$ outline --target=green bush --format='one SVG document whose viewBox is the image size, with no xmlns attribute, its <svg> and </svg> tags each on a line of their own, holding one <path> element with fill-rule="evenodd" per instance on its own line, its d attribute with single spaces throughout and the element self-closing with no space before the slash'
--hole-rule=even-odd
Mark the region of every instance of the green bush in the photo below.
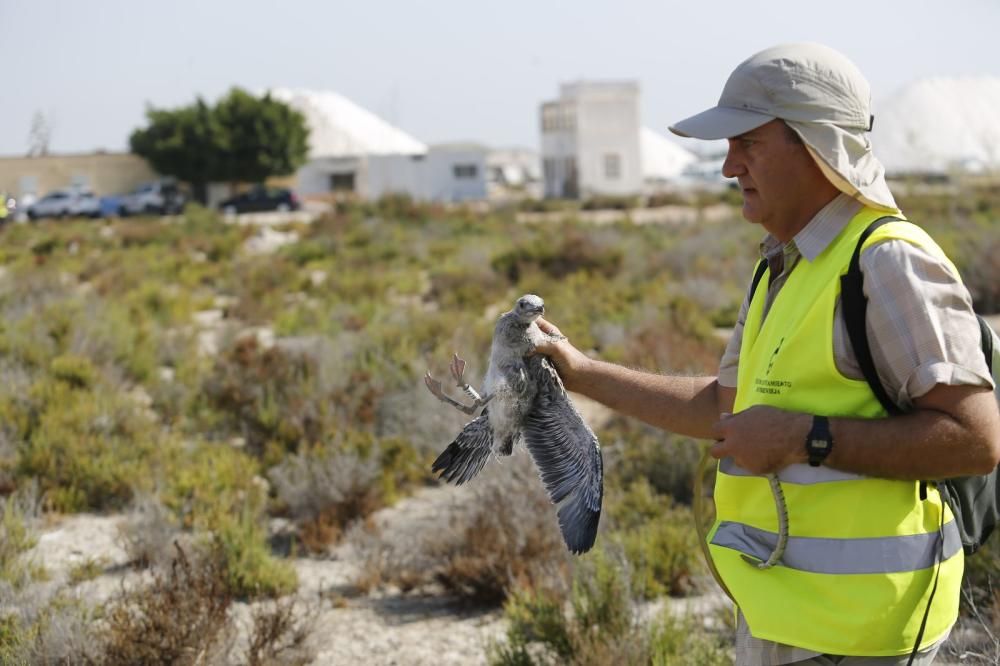
<svg viewBox="0 0 1000 666">
<path fill-rule="evenodd" d="M 35 546 L 37 541 L 29 522 L 34 512 L 33 488 L 4 498 L 0 498 L 0 585 L 6 584 L 16 589 L 22 588 L 34 580 L 46 576 L 43 568 L 25 559 L 25 554 Z"/>
<path fill-rule="evenodd" d="M 187 447 L 173 449 L 166 464 L 165 483 L 161 498 L 162 503 L 175 515 L 182 526 L 200 530 L 215 531 L 231 517 L 247 507 L 258 512 L 265 508 L 266 494 L 257 475 L 260 469 L 258 461 L 240 450 L 223 443 L 200 443 Z"/>
<path fill-rule="evenodd" d="M 30 391 L 29 415 L 26 420 L 16 468 L 19 476 L 38 478 L 39 488 L 53 508 L 63 511 L 101 510 L 122 507 L 128 502 L 137 483 L 149 478 L 148 467 L 162 437 L 152 421 L 130 397 L 116 392 L 74 388 L 63 381 L 42 381 L 35 384 Z"/>
<path fill-rule="evenodd" d="M 693 621 L 678 621 L 665 611 L 648 623 L 642 622 L 639 610 L 629 592 L 630 586 L 623 572 L 628 569 L 602 551 L 580 563 L 569 598 L 564 599 L 549 593 L 523 592 L 513 595 L 505 605 L 505 616 L 508 621 L 506 640 L 492 644 L 488 649 L 488 659 L 493 666 L 539 666 L 546 665 L 601 666 L 605 664 L 690 664 L 694 666 L 732 663 L 720 638 L 708 633 Z"/>
<path fill-rule="evenodd" d="M 621 545 L 631 568 L 632 594 L 650 600 L 664 595 L 679 596 L 690 594 L 699 589 L 707 573 L 697 539 L 693 515 L 689 507 L 674 504 L 670 497 L 656 494 L 643 478 L 621 491 L 608 492 L 606 513 L 610 526 L 608 537 Z"/>
<path fill-rule="evenodd" d="M 292 565 L 273 556 L 268 545 L 266 533 L 259 514 L 248 507 L 233 515 L 222 516 L 214 536 L 226 573 L 226 583 L 231 594 L 237 598 L 278 597 L 294 592 L 298 585 L 297 575 Z"/>
</svg>

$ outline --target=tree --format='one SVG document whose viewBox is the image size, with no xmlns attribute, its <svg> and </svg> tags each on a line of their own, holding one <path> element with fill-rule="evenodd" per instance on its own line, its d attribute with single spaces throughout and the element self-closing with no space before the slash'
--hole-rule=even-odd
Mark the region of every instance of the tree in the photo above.
<svg viewBox="0 0 1000 666">
<path fill-rule="evenodd" d="M 208 183 L 226 181 L 259 182 L 270 176 L 290 175 L 306 161 L 308 132 L 303 114 L 268 95 L 258 98 L 238 88 L 234 88 L 212 108 L 199 97 L 194 104 L 170 110 L 149 108 L 146 113 L 148 126 L 134 131 L 130 138 L 131 151 L 147 159 L 157 172 L 175 177 L 191 184 L 196 198 L 205 201 Z"/>
<path fill-rule="evenodd" d="M 225 181 L 259 182 L 270 176 L 291 175 L 305 162 L 308 149 L 308 132 L 303 115 L 286 104 L 267 95 L 257 98 L 238 88 L 234 89 L 216 105 L 214 112 L 218 121 L 223 128 L 228 142 L 222 165 Z"/>
</svg>

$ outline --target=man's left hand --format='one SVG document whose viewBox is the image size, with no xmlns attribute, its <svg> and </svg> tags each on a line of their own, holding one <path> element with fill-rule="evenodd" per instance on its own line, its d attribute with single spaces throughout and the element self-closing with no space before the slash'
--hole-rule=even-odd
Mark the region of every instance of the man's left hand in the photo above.
<svg viewBox="0 0 1000 666">
<path fill-rule="evenodd" d="M 711 455 L 718 459 L 730 456 L 738 466 L 754 474 L 774 473 L 792 464 L 808 462 L 805 446 L 805 441 L 811 428 L 812 419 L 810 415 L 782 410 L 774 407 L 757 405 L 736 414 L 724 414 L 714 426 L 713 431 L 717 440 L 710 450 Z"/>
</svg>

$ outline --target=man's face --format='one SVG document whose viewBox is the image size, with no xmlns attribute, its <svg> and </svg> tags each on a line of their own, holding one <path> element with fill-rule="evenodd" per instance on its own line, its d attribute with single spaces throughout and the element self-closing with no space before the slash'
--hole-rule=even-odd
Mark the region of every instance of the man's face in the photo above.
<svg viewBox="0 0 1000 666">
<path fill-rule="evenodd" d="M 815 205 L 819 191 L 827 192 L 830 186 L 802 143 L 794 140 L 790 130 L 781 120 L 773 120 L 765 125 L 728 140 L 728 153 L 721 171 L 726 178 L 736 178 L 743 196 L 742 214 L 748 221 L 760 224 L 768 231 L 783 240 L 788 240 L 811 219 L 818 209 Z"/>
</svg>

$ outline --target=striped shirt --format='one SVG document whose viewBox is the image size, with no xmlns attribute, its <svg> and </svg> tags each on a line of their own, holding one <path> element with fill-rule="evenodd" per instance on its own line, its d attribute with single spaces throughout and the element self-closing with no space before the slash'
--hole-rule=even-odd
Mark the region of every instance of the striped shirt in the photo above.
<svg viewBox="0 0 1000 666">
<path fill-rule="evenodd" d="M 864 291 L 869 300 L 866 324 L 873 359 L 879 376 L 890 397 L 905 410 L 937 384 L 993 387 L 993 381 L 981 352 L 980 335 L 968 290 L 958 281 L 947 266 L 926 251 L 905 241 L 892 239 L 870 246 L 862 252 L 860 262 L 864 280 Z M 775 297 L 800 261 L 813 261 L 822 253 L 860 210 L 861 204 L 842 193 L 825 206 L 790 242 L 784 244 L 769 234 L 761 244 L 761 257 L 768 261 L 771 278 L 764 307 L 765 318 Z M 778 666 L 817 657 L 813 651 L 753 638 L 741 612 L 737 624 L 736 650 L 737 666 Z M 847 378 L 864 379 L 849 341 L 838 299 L 834 315 L 833 347 L 836 366 Z M 735 328 L 721 361 L 718 380 L 721 385 L 735 389 L 743 329 L 749 305 L 745 297 Z"/>
</svg>

